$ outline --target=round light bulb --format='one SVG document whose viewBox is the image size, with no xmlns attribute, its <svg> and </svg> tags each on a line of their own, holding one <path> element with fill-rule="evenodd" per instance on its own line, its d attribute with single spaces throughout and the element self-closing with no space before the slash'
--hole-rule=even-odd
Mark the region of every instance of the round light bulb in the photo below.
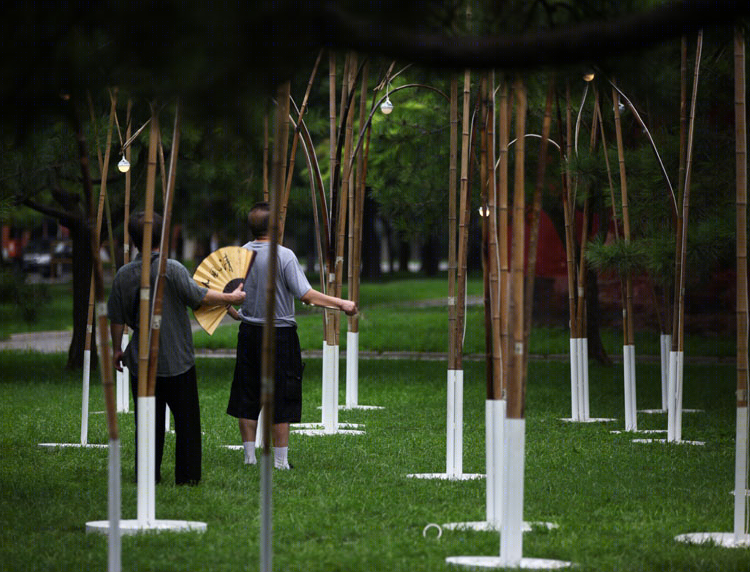
<svg viewBox="0 0 750 572">
<path fill-rule="evenodd" d="M 119 170 L 119 171 L 124 173 L 128 172 L 130 168 L 130 164 L 124 156 L 123 156 L 120 162 L 118 162 L 117 166 Z"/>
<path fill-rule="evenodd" d="M 393 105 L 390 100 L 388 96 L 387 96 L 385 101 L 381 104 L 380 108 L 383 113 L 387 115 L 391 113 L 393 110 Z"/>
<path fill-rule="evenodd" d="M 595 75 L 594 72 L 588 72 L 583 75 L 583 77 L 584 81 L 589 82 L 590 82 L 594 79 Z"/>
</svg>

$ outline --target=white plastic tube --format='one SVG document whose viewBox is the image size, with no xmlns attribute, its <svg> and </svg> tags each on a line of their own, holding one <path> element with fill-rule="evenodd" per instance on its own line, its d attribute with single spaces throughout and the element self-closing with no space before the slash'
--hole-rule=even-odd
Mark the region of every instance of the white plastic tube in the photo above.
<svg viewBox="0 0 750 572">
<path fill-rule="evenodd" d="M 501 565 L 507 567 L 519 567 L 521 562 L 523 549 L 522 543 L 523 539 L 522 527 L 523 522 L 524 482 L 525 443 L 525 419 L 507 418 L 505 424 L 505 443 L 503 456 L 505 477 L 504 481 L 503 506 L 500 542 L 500 557 Z"/>
<path fill-rule="evenodd" d="M 748 486 L 748 416 L 749 408 L 745 407 L 737 407 L 735 477 L 734 500 L 734 524 L 733 529 L 735 542 L 739 542 L 746 537 L 750 531 L 747 526 L 748 508 L 748 497 L 746 493 Z"/>
<path fill-rule="evenodd" d="M 637 383 L 635 353 L 635 346 L 630 344 L 629 349 L 630 371 L 630 392 L 632 422 L 633 431 L 637 431 L 637 406 L 636 389 Z"/>
<path fill-rule="evenodd" d="M 324 432 L 329 433 L 335 433 L 338 428 L 338 365 L 339 345 L 324 344 L 323 364 L 322 405 L 322 420 Z"/>
<path fill-rule="evenodd" d="M 588 338 L 581 338 L 581 357 L 583 390 L 583 419 L 587 422 L 590 418 L 589 380 L 588 355 Z"/>
<path fill-rule="evenodd" d="M 346 373 L 346 408 L 356 407 L 358 404 L 358 344 L 359 332 L 347 332 Z"/>
<path fill-rule="evenodd" d="M 82 392 L 81 426 L 81 445 L 87 445 L 88 429 L 89 402 L 90 382 L 91 350 L 84 350 L 83 363 Z"/>
<path fill-rule="evenodd" d="M 672 336 L 669 334 L 661 334 L 660 339 L 661 384 L 662 396 L 662 410 L 666 411 L 668 408 L 668 390 L 669 368 L 669 356 L 671 349 L 671 342 Z"/>
<path fill-rule="evenodd" d="M 580 415 L 578 397 L 578 368 L 577 345 L 575 338 L 570 338 L 569 344 L 570 360 L 571 395 L 571 419 L 574 421 L 580 421 Z"/>
<path fill-rule="evenodd" d="M 675 432 L 676 414 L 676 386 L 677 364 L 677 351 L 670 351 L 668 369 L 668 387 L 667 410 L 668 415 L 667 430 L 667 441 L 672 442 L 676 440 Z"/>
<path fill-rule="evenodd" d="M 120 526 L 121 504 L 121 458 L 120 443 L 119 439 L 110 439 L 109 444 L 108 503 L 108 518 L 109 522 L 108 537 L 108 572 L 120 572 L 121 568 L 121 535 Z"/>
<path fill-rule="evenodd" d="M 447 369 L 447 386 L 446 409 L 446 474 L 451 475 L 455 475 L 455 378 L 456 370 Z"/>
<path fill-rule="evenodd" d="M 137 487 L 137 518 L 142 527 L 151 525 L 155 519 L 155 397 L 138 397 L 138 414 L 137 419 L 138 431 L 137 456 L 138 464 Z"/>
<path fill-rule="evenodd" d="M 677 353 L 676 359 L 675 394 L 675 416 L 674 429 L 675 441 L 680 442 L 682 439 L 682 422 L 684 371 L 684 351 L 678 351 Z"/>
<path fill-rule="evenodd" d="M 625 427 L 626 432 L 635 430 L 632 425 L 632 409 L 633 405 L 631 399 L 630 382 L 631 384 L 631 363 L 629 357 L 629 346 L 625 345 L 624 344 L 623 349 L 624 388 Z"/>
<path fill-rule="evenodd" d="M 499 529 L 502 517 L 502 510 L 503 488 L 502 484 L 503 466 L 504 425 L 505 421 L 506 405 L 505 400 L 486 400 L 486 521 L 492 528 Z"/>
</svg>

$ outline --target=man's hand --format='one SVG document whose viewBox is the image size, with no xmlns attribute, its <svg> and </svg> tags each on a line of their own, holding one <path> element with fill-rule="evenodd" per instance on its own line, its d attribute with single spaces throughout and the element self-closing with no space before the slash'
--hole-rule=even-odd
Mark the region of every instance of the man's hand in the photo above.
<svg viewBox="0 0 750 572">
<path fill-rule="evenodd" d="M 341 305 L 341 310 L 345 312 L 346 315 L 352 316 L 357 314 L 358 310 L 356 305 L 353 301 L 347 300 L 342 300 Z"/>
<path fill-rule="evenodd" d="M 123 352 L 121 349 L 115 349 L 113 352 L 113 365 L 117 371 L 122 372 L 123 370 L 122 362 Z"/>
<path fill-rule="evenodd" d="M 246 292 L 242 290 L 244 284 L 240 283 L 235 290 L 228 294 L 230 298 L 229 303 L 233 305 L 239 305 L 243 303 L 246 296 Z"/>
</svg>

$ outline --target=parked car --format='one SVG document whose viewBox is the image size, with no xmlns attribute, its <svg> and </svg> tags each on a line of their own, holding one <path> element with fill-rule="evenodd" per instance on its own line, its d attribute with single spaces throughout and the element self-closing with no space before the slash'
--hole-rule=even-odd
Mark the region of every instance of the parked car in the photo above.
<svg viewBox="0 0 750 572">
<path fill-rule="evenodd" d="M 50 277 L 54 274 L 59 274 L 70 267 L 72 255 L 72 243 L 68 240 L 56 241 L 52 241 L 48 239 L 38 239 L 30 241 L 24 249 L 22 257 L 22 268 L 24 272 L 36 272 L 46 277 Z"/>
</svg>

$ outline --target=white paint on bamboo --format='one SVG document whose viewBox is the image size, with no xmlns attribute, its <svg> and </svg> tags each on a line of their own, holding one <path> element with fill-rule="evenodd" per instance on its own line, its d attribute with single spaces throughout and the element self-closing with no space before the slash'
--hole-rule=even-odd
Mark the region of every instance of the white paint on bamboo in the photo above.
<svg viewBox="0 0 750 572">
<path fill-rule="evenodd" d="M 338 366 L 339 346 L 329 344 L 324 342 L 323 351 L 323 370 L 322 393 L 322 418 L 323 430 L 328 433 L 335 433 L 338 427 Z"/>
<path fill-rule="evenodd" d="M 503 464 L 502 460 L 504 436 L 504 426 L 506 414 L 506 400 L 486 400 L 485 414 L 486 420 L 486 522 L 496 528 L 500 526 L 502 514 L 503 485 L 502 480 L 502 470 Z"/>
<path fill-rule="evenodd" d="M 471 480 L 485 477 L 485 474 L 469 473 L 464 473 L 462 464 L 463 456 L 463 370 L 455 370 L 447 369 L 446 425 L 446 473 L 414 473 L 405 475 L 410 478 L 449 480 Z"/>
<path fill-rule="evenodd" d="M 667 410 L 668 414 L 667 441 L 672 442 L 680 442 L 682 433 L 681 429 L 682 419 L 682 395 L 684 364 L 684 352 L 678 351 L 671 351 L 670 355 L 668 375 L 668 406 Z"/>
<path fill-rule="evenodd" d="M 149 526 L 151 522 L 155 520 L 155 424 L 155 396 L 138 396 L 137 429 L 137 520 L 144 526 Z"/>
<path fill-rule="evenodd" d="M 519 567 L 522 559 L 523 545 L 522 525 L 523 520 L 525 444 L 525 419 L 507 418 L 504 429 L 505 435 L 503 454 L 503 479 L 504 485 L 502 505 L 503 512 L 501 518 L 502 523 L 500 539 L 500 560 L 503 566 L 510 567 Z"/>
<path fill-rule="evenodd" d="M 358 362 L 359 332 L 347 332 L 346 373 L 346 397 L 345 402 L 347 408 L 355 408 L 358 404 Z"/>
<path fill-rule="evenodd" d="M 578 397 L 578 369 L 577 346 L 575 338 L 570 338 L 569 343 L 570 366 L 571 388 L 571 419 L 574 421 L 580 421 L 580 415 Z"/>
<path fill-rule="evenodd" d="M 581 368 L 583 373 L 582 379 L 583 387 L 583 399 L 584 421 L 590 421 L 590 410 L 589 387 L 588 338 L 581 338 L 580 341 Z"/>
<path fill-rule="evenodd" d="M 635 347 L 631 345 L 623 345 L 624 384 L 625 425 L 625 431 L 637 431 L 636 387 L 635 362 Z"/>
<path fill-rule="evenodd" d="M 661 411 L 667 411 L 668 407 L 669 362 L 672 343 L 672 338 L 671 334 L 662 334 L 660 337 L 660 349 L 661 377 L 662 403 Z"/>
<path fill-rule="evenodd" d="M 463 454 L 463 370 L 448 370 L 447 377 L 447 412 L 446 435 L 446 474 L 451 475 L 461 475 L 463 471 L 462 464 Z"/>
<path fill-rule="evenodd" d="M 89 402 L 90 382 L 91 350 L 84 350 L 83 363 L 82 394 L 81 423 L 81 428 L 80 441 L 83 446 L 87 445 L 88 431 Z"/>
<path fill-rule="evenodd" d="M 110 439 L 109 444 L 108 487 L 108 518 L 109 522 L 108 555 L 108 572 L 120 572 L 121 568 L 121 535 L 120 528 L 121 506 L 121 452 L 119 439 Z"/>
<path fill-rule="evenodd" d="M 736 448 L 735 471 L 734 508 L 734 534 L 735 542 L 739 542 L 744 538 L 748 537 L 748 500 L 747 492 L 748 482 L 748 448 L 749 444 L 748 433 L 749 425 L 748 414 L 749 410 L 747 406 L 737 408 L 736 427 Z"/>
</svg>

